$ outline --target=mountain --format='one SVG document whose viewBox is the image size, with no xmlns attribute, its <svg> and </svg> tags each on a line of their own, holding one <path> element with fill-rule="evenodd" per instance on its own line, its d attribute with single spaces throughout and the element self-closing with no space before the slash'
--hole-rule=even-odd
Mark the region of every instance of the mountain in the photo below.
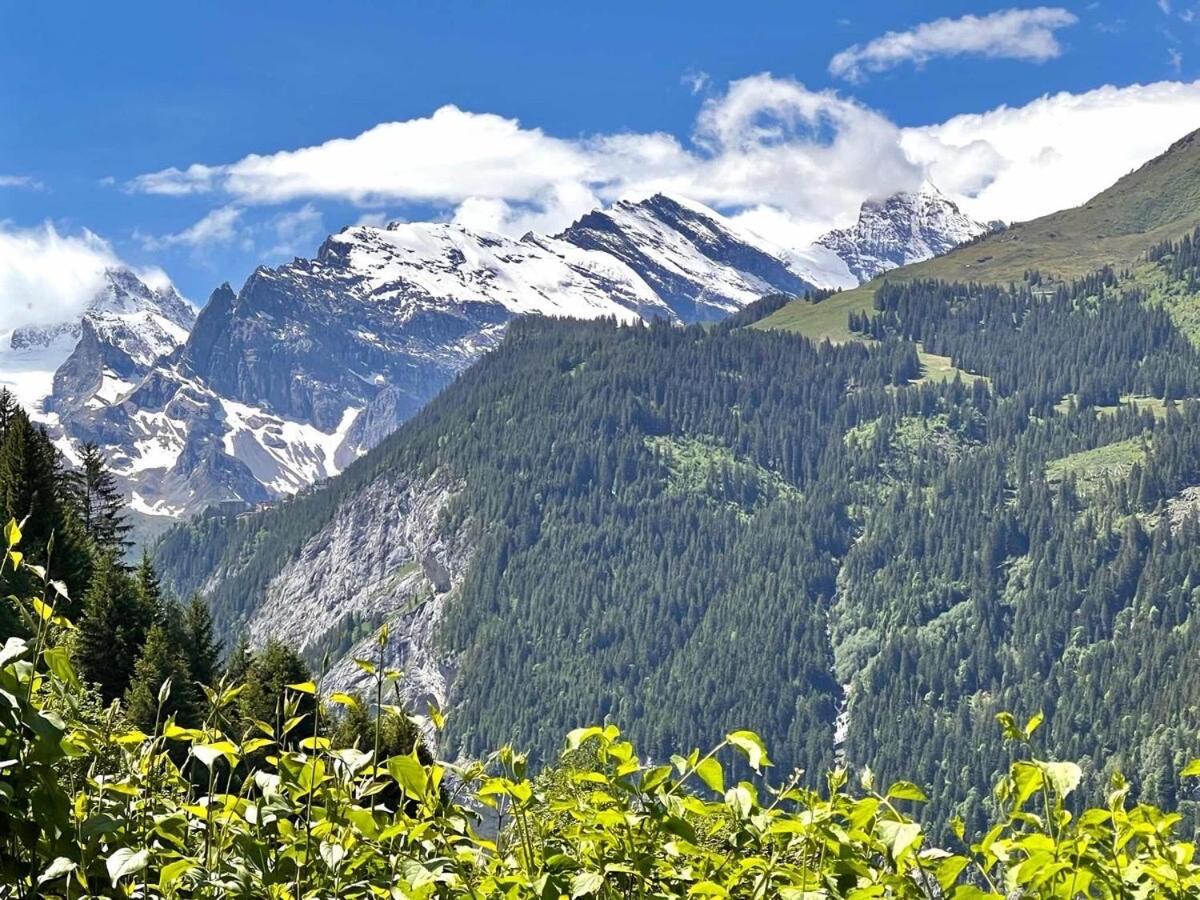
<svg viewBox="0 0 1200 900">
<path fill-rule="evenodd" d="M 799 295 L 858 283 L 840 252 L 856 264 L 886 265 L 889 253 L 908 259 L 932 252 L 979 229 L 927 191 L 917 199 L 891 198 L 836 241 L 799 251 L 776 247 L 705 206 L 666 193 L 588 213 L 555 237 L 530 233 L 518 240 L 444 223 L 394 223 L 384 228 L 356 225 L 327 238 L 314 258 L 257 270 L 236 293 L 226 284 L 213 293 L 185 340 L 191 307 L 153 293 L 128 273 L 110 275 L 108 292 L 83 321 L 13 339 L 25 350 L 17 364 L 38 372 L 35 403 L 64 449 L 83 439 L 101 443 L 139 514 L 161 523 L 223 503 L 257 504 L 279 499 L 336 474 L 405 421 L 501 338 L 508 321 L 522 315 L 693 323 L 717 321 L 768 294 Z"/>
<path fill-rule="evenodd" d="M 1056 212 L 1028 222 L 1016 223 L 934 258 L 901 266 L 855 290 L 843 292 L 827 304 L 793 303 L 762 323 L 762 327 L 792 329 L 816 338 L 850 339 L 845 323 L 850 312 L 862 313 L 871 310 L 875 291 L 882 282 L 931 278 L 1004 284 L 1023 281 L 1027 273 L 1037 271 L 1045 281 L 1066 281 L 1084 276 L 1104 266 L 1147 271 L 1146 251 L 1156 243 L 1180 238 L 1200 225 L 1200 130 L 1175 142 L 1160 155 L 1128 174 L 1080 206 Z"/>
<path fill-rule="evenodd" d="M 889 270 L 942 255 L 959 246 L 1003 227 L 1001 223 L 979 223 L 963 213 L 930 182 L 924 182 L 918 191 L 897 193 L 882 200 L 869 200 L 863 203 L 857 222 L 850 228 L 832 230 L 817 240 L 816 245 L 830 249 L 841 258 L 858 282 L 868 281 Z"/>
<path fill-rule="evenodd" d="M 87 415 L 118 402 L 162 359 L 183 344 L 195 320 L 195 309 L 169 284 L 152 288 L 127 268 L 111 268 L 104 273 L 102 286 L 79 318 L 39 327 L 24 327 L 0 333 L 0 385 L 6 388 L 39 420 L 54 425 L 62 416 Z"/>
<path fill-rule="evenodd" d="M 1200 355 L 1166 313 L 1107 272 L 1074 283 L 1048 300 L 1036 286 L 889 285 L 869 321 L 855 324 L 871 343 L 814 344 L 798 336 L 721 324 L 703 330 L 526 319 L 412 419 L 335 479 L 260 513 L 202 518 L 172 530 L 155 551 L 165 582 L 181 593 L 204 590 L 224 636 L 283 640 L 315 662 L 330 654 L 330 689 L 361 687 L 353 659 L 375 653 L 371 635 L 385 621 L 391 629 L 385 664 L 404 670 L 403 699 L 419 708 L 432 697 L 449 713 L 443 754 L 474 753 L 508 740 L 546 760 L 574 722 L 612 720 L 656 760 L 677 746 L 703 745 L 748 722 L 763 734 L 781 771 L 824 772 L 836 753 L 854 769 L 869 762 L 884 781 L 905 776 L 929 788 L 931 821 L 945 823 L 956 812 L 978 829 L 992 776 L 1007 771 L 1012 752 L 996 732 L 995 713 L 1046 711 L 1039 753 L 1088 760 L 1083 790 L 1100 797 L 1118 764 L 1141 796 L 1161 799 L 1178 767 L 1171 753 L 1190 746 L 1200 679 L 1186 663 L 1200 651 L 1200 623 L 1190 585 L 1200 567 L 1200 401 Z M 927 348 L 978 374 L 973 380 L 919 378 L 917 335 Z M 1115 761 L 1107 743 L 1115 735 L 1139 754 Z"/>
<path fill-rule="evenodd" d="M 579 247 L 605 252 L 625 263 L 641 277 L 683 323 L 717 320 L 770 293 L 802 295 L 817 287 L 831 287 L 840 273 L 823 271 L 771 245 L 704 206 L 685 199 L 660 193 L 640 202 L 619 202 L 608 209 L 590 212 L 565 230 L 559 237 Z"/>
<path fill-rule="evenodd" d="M 663 320 L 678 324 L 716 320 L 770 292 L 804 293 L 818 284 L 795 257 L 752 236 L 712 210 L 679 199 L 659 195 L 586 216 L 556 237 L 529 234 L 518 240 L 441 223 L 395 223 L 384 228 L 356 225 L 326 239 L 315 258 L 257 270 L 236 294 L 227 284 L 213 293 L 183 346 L 112 397 L 121 401 L 99 410 L 80 404 L 64 376 L 47 406 L 62 410 L 61 429 L 70 439 L 101 442 L 143 515 L 180 516 L 231 500 L 251 504 L 277 499 L 337 473 L 411 416 L 501 337 L 510 319 L 530 314 L 578 319 Z"/>
</svg>

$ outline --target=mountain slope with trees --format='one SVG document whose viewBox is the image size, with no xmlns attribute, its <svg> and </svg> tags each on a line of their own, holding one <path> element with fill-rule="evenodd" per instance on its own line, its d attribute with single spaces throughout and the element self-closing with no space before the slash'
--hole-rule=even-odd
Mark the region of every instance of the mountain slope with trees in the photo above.
<svg viewBox="0 0 1200 900">
<path fill-rule="evenodd" d="M 747 719 L 755 721 L 783 764 L 819 773 L 837 756 L 931 785 L 931 817 L 944 825 L 956 813 L 978 828 L 988 812 L 987 784 L 1008 762 L 991 723 L 1000 708 L 1045 709 L 1051 750 L 1083 758 L 1085 787 L 1095 793 L 1118 765 L 1133 777 L 1135 789 L 1166 802 L 1187 799 L 1158 793 L 1189 750 L 1197 679 L 1179 664 L 1197 647 L 1192 592 L 1197 527 L 1192 487 L 1200 484 L 1200 357 L 1169 316 L 1107 270 L 1047 292 L 1035 278 L 1010 289 L 921 281 L 880 291 L 875 309 L 848 322 L 865 341 L 820 346 L 794 335 L 729 325 L 706 330 L 526 320 L 515 324 L 505 342 L 390 439 L 330 484 L 262 514 L 205 520 L 175 531 L 159 546 L 157 560 L 176 591 L 206 590 L 225 635 L 254 623 L 279 577 L 310 570 L 346 510 L 361 510 L 399 481 L 456 484 L 436 529 L 472 548 L 460 574 L 389 604 L 387 588 L 423 562 L 415 557 L 379 576 L 375 619 L 326 613 L 327 635 L 304 618 L 313 646 L 348 648 L 382 619 L 408 631 L 419 621 L 431 637 L 415 649 L 440 659 L 451 726 L 443 739 L 468 754 L 509 739 L 548 758 L 561 731 L 579 719 L 622 721 L 650 754 L 705 740 Z M 920 346 L 983 378 L 921 380 Z M 304 592 L 292 578 L 288 603 L 302 608 Z M 1130 755 L 1116 759 L 1114 734 Z"/>
<path fill-rule="evenodd" d="M 762 323 L 763 327 L 791 329 L 815 338 L 846 339 L 845 322 L 848 312 L 864 313 L 870 309 L 875 290 L 886 282 L 933 279 L 1003 285 L 1022 282 L 1029 271 L 1037 270 L 1046 281 L 1069 282 L 1109 265 L 1120 273 L 1144 263 L 1147 249 L 1163 241 L 1177 241 L 1200 225 L 1200 130 L 1182 138 L 1165 151 L 1080 206 L 1061 211 L 990 234 L 934 258 L 897 268 L 862 286 L 836 296 L 833 306 L 825 308 L 799 299 Z"/>
</svg>

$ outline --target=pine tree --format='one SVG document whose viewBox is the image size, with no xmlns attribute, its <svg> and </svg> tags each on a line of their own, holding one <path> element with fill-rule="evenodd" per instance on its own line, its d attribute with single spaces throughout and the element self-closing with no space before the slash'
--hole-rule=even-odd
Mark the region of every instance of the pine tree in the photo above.
<svg viewBox="0 0 1200 900">
<path fill-rule="evenodd" d="M 78 627 L 79 632 L 76 650 L 76 659 L 85 680 L 99 685 L 102 698 L 107 703 L 123 695 L 127 689 L 148 634 L 155 623 L 156 611 L 144 603 L 133 579 L 122 570 L 110 553 L 101 557 L 95 569 L 91 584 L 84 599 L 84 612 Z"/>
<path fill-rule="evenodd" d="M 102 452 L 96 444 L 88 442 L 80 447 L 80 466 L 72 474 L 70 482 L 78 513 L 85 531 L 99 549 L 123 554 L 133 543 L 127 538 L 132 527 L 127 520 L 124 501 L 117 487 L 116 479 L 108 468 Z"/>
<path fill-rule="evenodd" d="M 312 695 L 285 692 L 289 684 L 306 682 L 312 679 L 312 672 L 296 651 L 277 640 L 270 640 L 264 648 L 254 655 L 245 676 L 246 687 L 240 698 L 243 716 L 248 720 L 257 720 L 273 726 L 278 730 L 283 724 L 283 699 L 299 700 L 299 707 L 295 715 L 305 717 L 302 723 L 287 735 L 291 743 L 313 735 L 315 700 Z"/>
<path fill-rule="evenodd" d="M 217 678 L 220 653 L 220 648 L 214 636 L 214 626 L 208 606 L 199 596 L 194 596 L 183 609 L 182 626 L 184 642 L 183 646 L 189 671 L 193 680 L 208 686 L 214 684 Z"/>
<path fill-rule="evenodd" d="M 135 581 L 141 601 L 150 609 L 159 610 L 163 607 L 163 598 L 160 580 L 151 562 L 148 552 L 144 550 L 135 575 Z"/>
<path fill-rule="evenodd" d="M 150 628 L 125 695 L 128 716 L 133 723 L 147 730 L 166 721 L 168 716 L 174 716 L 178 724 L 189 728 L 199 723 L 200 699 L 184 660 L 167 627 L 160 623 Z M 160 693 L 166 680 L 170 680 L 169 692 L 160 705 Z"/>
<path fill-rule="evenodd" d="M 65 583 L 71 597 L 77 601 L 84 591 L 90 574 L 91 562 L 86 539 L 69 505 L 64 503 L 66 480 L 59 455 L 43 429 L 36 427 L 7 391 L 0 389 L 0 523 L 13 519 L 26 522 L 21 548 L 27 560 L 47 567 L 51 576 Z M 2 593 L 22 596 L 41 591 L 28 571 L 6 574 Z M 73 616 L 79 611 L 77 603 L 60 603 L 59 610 Z"/>
</svg>

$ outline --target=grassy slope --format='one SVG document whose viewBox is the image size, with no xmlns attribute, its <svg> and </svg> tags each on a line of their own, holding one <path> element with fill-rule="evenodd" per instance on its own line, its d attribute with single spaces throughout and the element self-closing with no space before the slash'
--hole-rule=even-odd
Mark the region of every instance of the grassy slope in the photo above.
<svg viewBox="0 0 1200 900">
<path fill-rule="evenodd" d="M 942 256 L 886 273 L 889 280 L 924 278 L 1001 283 L 1020 280 L 1028 269 L 1038 269 L 1046 276 L 1068 279 L 1085 275 L 1105 265 L 1134 267 L 1149 246 L 1164 239 L 1180 237 L 1200 224 L 1200 132 L 1194 132 L 1083 205 L 1023 223 Z M 874 290 L 882 281 L 878 279 L 859 288 L 839 294 L 817 305 L 795 300 L 755 327 L 795 330 L 817 339 L 852 340 L 845 327 L 849 312 L 869 309 Z M 1172 314 L 1193 315 L 1198 320 L 1189 332 L 1200 332 L 1200 313 L 1172 309 Z"/>
<path fill-rule="evenodd" d="M 1134 464 L 1142 461 L 1145 457 L 1146 445 L 1142 438 L 1131 438 L 1066 456 L 1048 463 L 1046 469 L 1046 478 L 1052 482 L 1058 481 L 1069 474 L 1075 475 L 1083 489 L 1102 481 L 1105 476 L 1121 477 L 1127 474 Z"/>
</svg>

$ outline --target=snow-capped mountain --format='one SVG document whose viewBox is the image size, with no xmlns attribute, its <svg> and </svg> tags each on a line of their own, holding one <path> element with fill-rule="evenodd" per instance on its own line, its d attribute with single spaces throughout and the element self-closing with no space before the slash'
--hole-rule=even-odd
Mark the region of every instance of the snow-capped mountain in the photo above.
<svg viewBox="0 0 1200 900">
<path fill-rule="evenodd" d="M 785 250 L 771 245 L 708 208 L 685 199 L 660 193 L 640 202 L 619 202 L 607 209 L 590 212 L 564 231 L 559 237 L 578 246 L 611 254 L 631 267 L 682 322 L 717 320 L 765 295 L 779 292 L 799 295 L 821 284 L 821 279 L 799 265 Z"/>
<path fill-rule="evenodd" d="M 817 240 L 816 245 L 831 250 L 841 258 L 858 281 L 865 282 L 891 269 L 940 255 L 963 243 L 1002 227 L 1002 222 L 981 223 L 962 213 L 956 204 L 945 196 L 932 183 L 926 182 L 916 191 L 898 193 L 881 200 L 868 200 L 862 204 L 857 222 L 852 227 L 832 230 Z"/>
<path fill-rule="evenodd" d="M 0 333 L 0 386 L 7 388 L 38 420 L 53 424 L 61 414 L 88 408 L 94 409 L 115 403 L 144 377 L 158 359 L 171 353 L 184 343 L 195 319 L 195 309 L 169 284 L 152 288 L 128 268 L 113 268 L 104 272 L 103 285 L 79 318 L 40 327 L 25 327 Z"/>
<path fill-rule="evenodd" d="M 62 416 L 61 428 L 73 440 L 96 440 L 106 447 L 114 470 L 130 485 L 136 510 L 175 517 L 224 501 L 262 502 L 286 495 L 339 471 L 405 421 L 458 373 L 499 340 L 508 321 L 521 314 L 688 323 L 715 319 L 771 292 L 801 293 L 815 284 L 789 254 L 750 235 L 712 210 L 674 198 L 658 196 L 588 215 L 556 237 L 528 234 L 519 240 L 444 223 L 395 223 L 384 228 L 356 225 L 326 239 L 315 258 L 257 270 L 237 294 L 226 285 L 216 291 L 201 312 L 185 345 L 157 362 L 136 385 L 120 384 L 119 401 L 102 409 L 70 399 L 72 414 Z M 67 402 L 57 375 L 48 407 L 59 408 Z"/>
<path fill-rule="evenodd" d="M 661 319 L 681 324 L 716 320 L 767 294 L 856 285 L 851 259 L 876 266 L 921 258 L 979 231 L 946 200 L 925 194 L 866 206 L 858 227 L 801 251 L 776 247 L 705 206 L 664 194 L 588 213 L 555 237 L 530 233 L 518 239 L 444 223 L 394 223 L 386 227 L 355 225 L 327 238 L 314 258 L 256 270 L 236 294 L 227 284 L 215 291 L 193 324 L 191 307 L 172 291 L 153 291 L 124 269 L 109 273 L 107 286 L 80 322 L 11 336 L 9 358 L 21 357 L 39 372 L 21 399 L 50 424 L 64 449 L 83 439 L 101 443 L 141 514 L 173 518 L 229 501 L 256 503 L 278 499 L 338 472 L 389 434 L 498 340 L 512 317 L 525 314 L 632 321 Z"/>
</svg>

